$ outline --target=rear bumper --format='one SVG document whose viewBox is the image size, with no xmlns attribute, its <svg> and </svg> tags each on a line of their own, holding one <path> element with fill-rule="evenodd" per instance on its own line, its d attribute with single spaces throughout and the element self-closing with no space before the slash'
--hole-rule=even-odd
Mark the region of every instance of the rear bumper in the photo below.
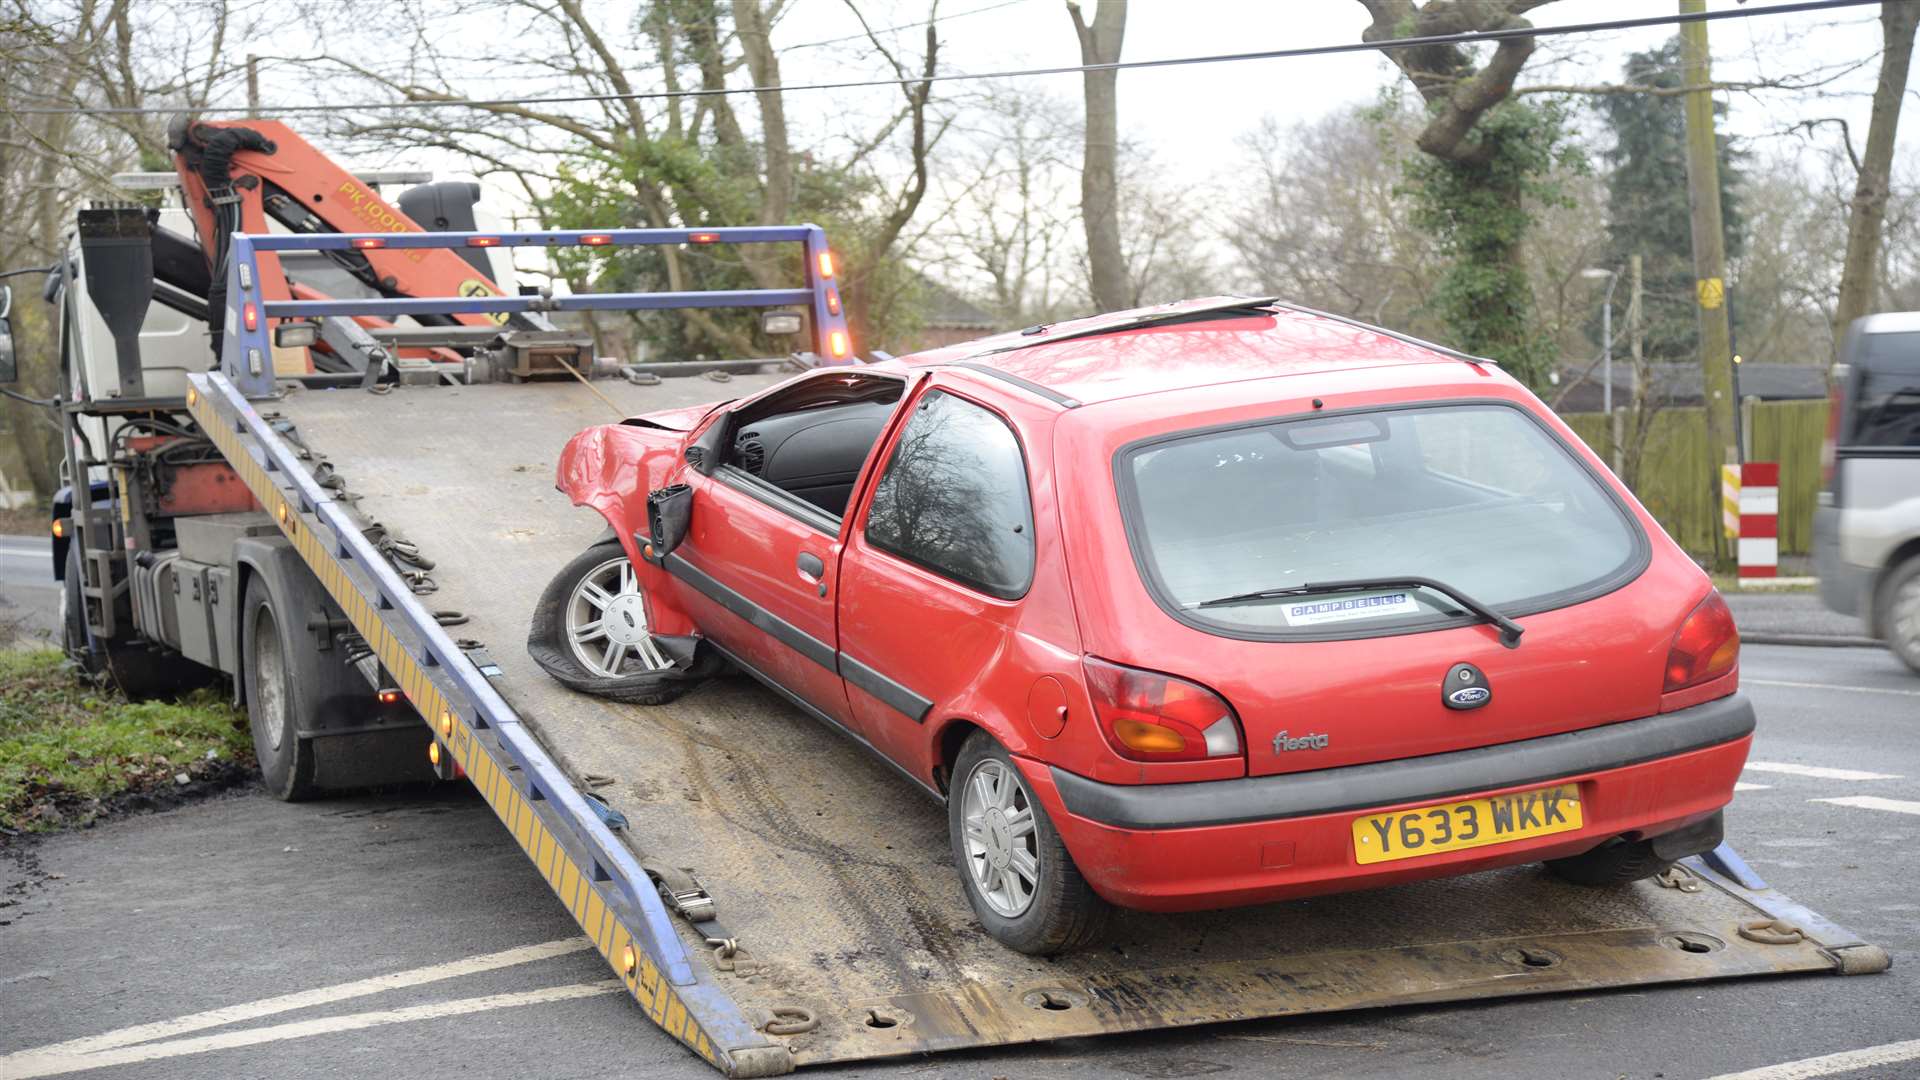
<svg viewBox="0 0 1920 1080">
<path fill-rule="evenodd" d="M 1685 710 L 1568 734 L 1424 758 L 1279 776 L 1175 785 L 1105 785 L 1022 758 L 1020 766 L 1088 881 L 1105 897 L 1123 906 L 1165 911 L 1223 907 L 1374 887 L 1576 854 L 1616 836 L 1658 836 L 1705 820 L 1727 804 L 1747 755 L 1755 719 L 1744 696 L 1734 695 Z M 1391 862 L 1359 865 L 1352 850 L 1352 822 L 1367 814 L 1426 804 L 1507 793 L 1551 782 L 1579 784 L 1585 819 L 1579 830 Z"/>
</svg>

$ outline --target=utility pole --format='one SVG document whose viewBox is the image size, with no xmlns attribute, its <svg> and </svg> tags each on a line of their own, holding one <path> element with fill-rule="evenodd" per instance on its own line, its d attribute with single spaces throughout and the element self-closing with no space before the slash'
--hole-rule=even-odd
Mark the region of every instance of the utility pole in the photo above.
<svg viewBox="0 0 1920 1080">
<path fill-rule="evenodd" d="M 1725 253 L 1713 107 L 1707 27 L 1703 21 L 1682 23 L 1682 81 L 1689 89 L 1684 96 L 1686 136 L 1686 165 L 1691 213 L 1691 236 L 1695 267 L 1697 308 L 1709 453 L 1714 463 L 1714 505 L 1718 505 L 1719 464 L 1738 462 L 1735 438 L 1735 409 L 1730 326 L 1725 301 Z M 1705 0 L 1678 0 L 1682 15 L 1705 12 Z"/>
<path fill-rule="evenodd" d="M 258 118 L 260 114 L 258 67 L 258 57 L 253 54 L 248 54 L 245 61 L 247 106 L 249 118 Z"/>
</svg>

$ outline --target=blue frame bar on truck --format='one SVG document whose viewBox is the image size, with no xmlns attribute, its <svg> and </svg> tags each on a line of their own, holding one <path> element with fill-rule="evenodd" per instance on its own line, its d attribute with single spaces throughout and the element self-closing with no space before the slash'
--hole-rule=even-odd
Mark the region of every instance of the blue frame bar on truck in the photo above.
<svg viewBox="0 0 1920 1080">
<path fill-rule="evenodd" d="M 688 230 L 628 230 L 485 234 L 345 234 L 233 237 L 222 371 L 189 375 L 188 409 L 399 685 L 447 757 L 465 772 L 650 1019 L 729 1076 L 766 1076 L 793 1070 L 789 1048 L 768 1038 L 716 982 L 705 956 L 690 955 L 656 886 L 632 852 L 611 831 L 479 669 L 366 537 L 349 512 L 302 464 L 298 451 L 278 435 L 250 402 L 273 393 L 269 319 L 310 315 L 775 306 L 805 302 L 812 306 L 817 340 L 849 364 L 844 314 L 830 273 L 822 230 L 805 227 L 706 230 L 723 242 L 800 242 L 806 246 L 809 288 L 705 293 L 606 294 L 559 298 L 539 307 L 534 297 L 266 302 L 258 301 L 258 251 L 351 250 L 355 240 L 379 239 L 394 247 L 462 247 L 478 235 L 512 246 L 687 243 Z"/>
<path fill-rule="evenodd" d="M 390 317 L 426 314 L 509 314 L 525 312 L 807 306 L 814 337 L 814 354 L 824 364 L 855 364 L 832 252 L 820 226 L 793 226 L 695 229 L 546 230 L 534 232 L 480 232 L 257 235 L 238 233 L 230 239 L 222 371 L 245 396 L 258 397 L 272 393 L 275 376 L 270 328 L 274 319 L 367 315 Z M 368 249 L 618 247 L 793 243 L 803 246 L 804 288 L 585 294 L 548 297 L 487 295 L 441 298 L 392 298 L 259 301 L 259 252 L 350 251 Z"/>
</svg>

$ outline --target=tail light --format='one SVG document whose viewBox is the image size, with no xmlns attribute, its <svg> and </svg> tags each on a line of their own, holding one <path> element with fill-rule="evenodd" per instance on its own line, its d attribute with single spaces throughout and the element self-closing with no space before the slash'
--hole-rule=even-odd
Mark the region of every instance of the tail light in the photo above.
<svg viewBox="0 0 1920 1080">
<path fill-rule="evenodd" d="M 383 248 L 387 245 L 384 239 L 376 237 L 353 238 L 349 242 L 351 248 L 358 250 L 370 250 Z"/>
<path fill-rule="evenodd" d="M 1173 676 L 1114 664 L 1088 657 L 1083 663 L 1100 730 L 1113 749 L 1122 756 L 1137 761 L 1192 761 L 1239 756 L 1243 752 L 1238 722 L 1228 702 L 1206 687 Z"/>
<path fill-rule="evenodd" d="M 579 243 L 588 246 L 604 246 L 612 244 L 614 238 L 609 234 L 588 234 L 579 237 Z"/>
<path fill-rule="evenodd" d="M 1671 692 L 1700 684 L 1729 673 L 1738 662 L 1739 638 L 1732 614 L 1717 590 L 1708 594 L 1687 617 L 1674 637 L 1665 668 L 1665 691 Z"/>
<path fill-rule="evenodd" d="M 501 246 L 502 241 L 500 237 L 492 236 L 472 236 L 466 239 L 466 246 L 480 248 Z"/>
</svg>

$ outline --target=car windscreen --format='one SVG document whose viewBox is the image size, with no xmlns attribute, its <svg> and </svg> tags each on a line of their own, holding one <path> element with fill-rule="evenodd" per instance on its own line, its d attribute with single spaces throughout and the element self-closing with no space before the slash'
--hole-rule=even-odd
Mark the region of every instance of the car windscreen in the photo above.
<svg viewBox="0 0 1920 1080">
<path fill-rule="evenodd" d="M 1150 440 L 1120 452 L 1116 475 L 1137 561 L 1161 605 L 1185 623 L 1231 636 L 1289 638 L 1349 637 L 1435 628 L 1471 617 L 1442 593 L 1417 587 L 1321 592 L 1219 604 L 1220 598 L 1360 579 L 1419 577 L 1436 579 L 1512 616 L 1582 601 L 1617 587 L 1645 568 L 1647 538 L 1619 499 L 1545 426 L 1518 406 L 1476 403 L 1406 407 L 1274 421 Z"/>
</svg>

